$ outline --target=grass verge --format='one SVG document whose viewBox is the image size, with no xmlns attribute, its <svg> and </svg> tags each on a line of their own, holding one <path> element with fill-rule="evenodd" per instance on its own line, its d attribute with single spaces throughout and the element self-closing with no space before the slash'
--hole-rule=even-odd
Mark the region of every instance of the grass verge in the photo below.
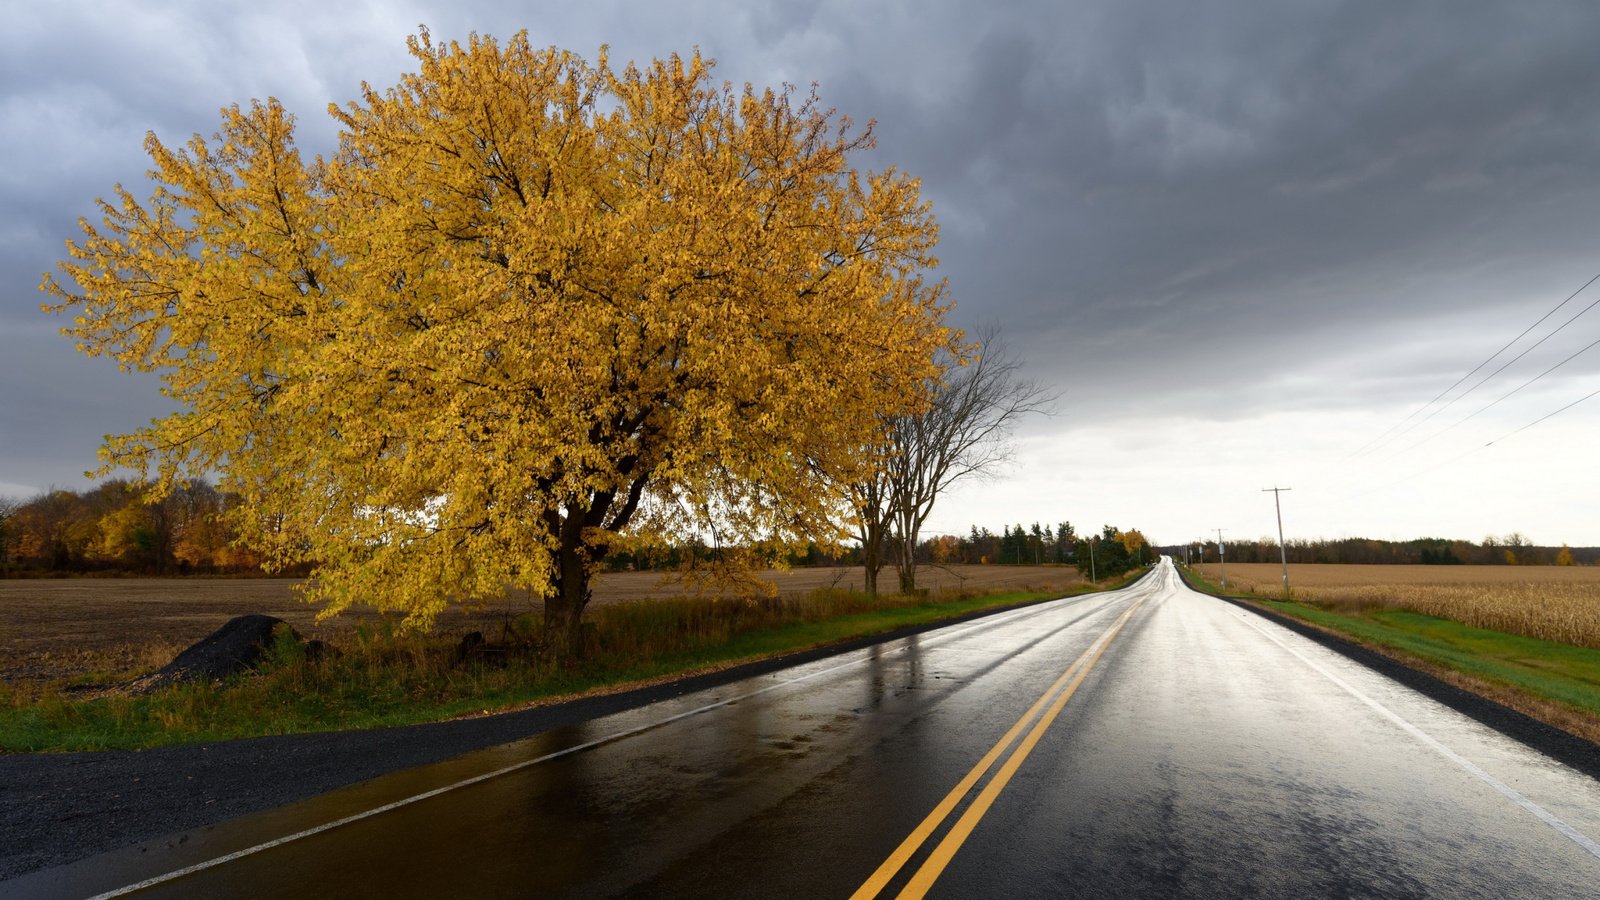
<svg viewBox="0 0 1600 900">
<path fill-rule="evenodd" d="M 404 636 L 383 628 L 360 628 L 329 657 L 309 661 L 298 643 L 280 642 L 262 671 L 218 684 L 189 684 L 142 696 L 128 696 L 114 687 L 138 672 L 112 671 L 41 685 L 0 684 L 0 752 L 23 752 L 134 749 L 280 734 L 406 725 L 503 711 L 594 692 L 618 690 L 926 624 L 1063 595 L 1059 592 L 1012 592 L 950 598 L 889 596 L 875 601 L 852 591 L 818 591 L 806 597 L 758 601 L 664 600 L 606 606 L 593 609 L 589 651 L 581 663 L 561 667 L 535 651 L 543 643 L 537 621 L 511 618 L 491 640 L 496 652 L 460 661 L 455 650 L 460 636 Z M 1081 586 L 1069 594 L 1111 589 L 1124 582 Z"/>
<path fill-rule="evenodd" d="M 1301 621 L 1350 640 L 1428 674 L 1591 741 L 1600 743 L 1600 650 L 1470 626 L 1452 620 L 1389 605 L 1327 607 L 1307 602 L 1234 597 L 1250 604 Z M 1217 586 L 1191 571 L 1184 573 L 1192 585 L 1213 594 L 1224 594 Z"/>
</svg>

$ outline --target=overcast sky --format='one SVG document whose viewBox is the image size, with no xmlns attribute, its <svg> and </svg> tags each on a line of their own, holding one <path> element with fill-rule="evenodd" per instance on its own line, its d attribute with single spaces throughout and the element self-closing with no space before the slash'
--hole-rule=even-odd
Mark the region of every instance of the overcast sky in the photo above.
<svg viewBox="0 0 1600 900">
<path fill-rule="evenodd" d="M 142 136 L 152 130 L 169 143 L 216 130 L 220 106 L 273 95 L 299 116 L 299 144 L 313 154 L 334 146 L 326 104 L 354 99 L 363 80 L 384 89 L 412 68 L 403 41 L 422 22 L 441 40 L 529 31 L 532 41 L 594 55 L 606 43 L 617 61 L 701 49 L 732 82 L 818 84 L 823 100 L 859 121 L 875 119 L 879 146 L 863 165 L 899 167 L 921 178 L 942 225 L 941 255 L 963 327 L 997 323 L 1031 378 L 1061 391 L 1057 416 L 1032 422 L 1018 435 L 1016 464 L 1000 478 L 953 492 L 934 511 L 932 531 L 1037 521 L 1137 527 L 1161 544 L 1209 535 L 1256 538 L 1275 531 L 1271 486 L 1282 485 L 1288 537 L 1472 538 L 1518 530 L 1542 544 L 1600 545 L 1600 396 L 1514 435 L 1517 430 L 1600 389 L 1600 346 L 1469 420 L 1454 424 L 1600 338 L 1600 308 L 1577 319 L 1455 404 L 1443 404 L 1600 298 L 1598 282 L 1433 407 L 1414 413 L 1600 272 L 1600 6 L 1576 2 L 1138 2 L 758 2 L 147 3 L 62 1 L 9 7 L 0 54 L 0 494 L 27 496 L 49 486 L 83 488 L 103 434 L 134 429 L 165 408 L 154 381 L 75 354 L 35 288 L 95 200 L 121 181 L 144 196 Z"/>
</svg>

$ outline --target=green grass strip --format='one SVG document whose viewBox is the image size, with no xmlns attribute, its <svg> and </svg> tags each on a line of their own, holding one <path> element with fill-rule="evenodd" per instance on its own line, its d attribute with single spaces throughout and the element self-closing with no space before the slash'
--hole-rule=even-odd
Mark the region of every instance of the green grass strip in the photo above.
<svg viewBox="0 0 1600 900">
<path fill-rule="evenodd" d="M 1468 626 L 1454 621 L 1400 609 L 1372 611 L 1359 616 L 1341 615 L 1298 603 L 1260 600 L 1262 606 L 1364 640 L 1404 652 L 1459 672 L 1518 689 L 1600 717 L 1600 651 Z"/>
<path fill-rule="evenodd" d="M 1592 649 L 1470 626 L 1455 621 L 1399 608 L 1372 608 L 1357 614 L 1336 613 L 1301 602 L 1249 598 L 1248 602 L 1314 624 L 1356 640 L 1382 646 L 1461 673 L 1560 704 L 1593 717 L 1600 717 L 1600 650 Z M 1192 583 L 1213 593 L 1221 593 L 1217 586 L 1191 573 L 1187 573 Z"/>
</svg>

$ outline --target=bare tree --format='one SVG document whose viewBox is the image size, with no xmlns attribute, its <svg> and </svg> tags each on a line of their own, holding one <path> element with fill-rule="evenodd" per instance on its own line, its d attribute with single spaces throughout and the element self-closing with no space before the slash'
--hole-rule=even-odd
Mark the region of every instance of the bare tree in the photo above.
<svg viewBox="0 0 1600 900">
<path fill-rule="evenodd" d="M 856 536 L 861 546 L 861 557 L 864 573 L 864 590 L 870 596 L 878 596 L 878 576 L 885 562 L 885 542 L 893 518 L 891 473 L 892 447 L 888 440 L 865 451 L 877 461 L 867 479 L 846 485 L 848 499 L 855 514 Z"/>
<path fill-rule="evenodd" d="M 991 474 L 1012 457 L 1012 431 L 1021 418 L 1034 413 L 1048 413 L 1057 397 L 1021 375 L 1021 363 L 1007 353 L 992 326 L 980 332 L 969 359 L 952 361 L 942 381 L 932 386 L 932 404 L 920 415 L 895 417 L 888 428 L 890 451 L 885 457 L 884 496 L 877 508 L 889 525 L 888 542 L 893 548 L 902 593 L 916 590 L 916 549 L 921 529 L 939 495 L 960 479 Z M 870 573 L 869 592 L 875 585 L 875 573 Z"/>
</svg>

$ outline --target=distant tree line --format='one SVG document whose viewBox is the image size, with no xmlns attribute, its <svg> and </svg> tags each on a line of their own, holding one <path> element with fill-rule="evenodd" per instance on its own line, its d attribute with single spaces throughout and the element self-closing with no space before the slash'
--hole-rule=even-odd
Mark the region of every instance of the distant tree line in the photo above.
<svg viewBox="0 0 1600 900">
<path fill-rule="evenodd" d="M 160 501 L 150 502 L 146 482 L 114 478 L 83 492 L 54 488 L 26 500 L 0 498 L 0 575 L 15 577 L 69 574 L 181 575 L 186 574 L 261 574 L 263 559 L 240 546 L 226 513 L 240 502 L 238 497 L 200 480 L 183 483 Z M 1005 526 L 999 534 L 974 524 L 966 535 L 941 534 L 917 542 L 914 561 L 934 565 L 1073 565 L 1089 572 L 1089 541 L 1067 520 L 1055 525 Z M 608 571 L 669 570 L 717 560 L 725 550 L 692 538 L 678 543 L 657 543 L 615 551 L 606 561 Z M 1141 532 L 1108 526 L 1093 536 L 1095 573 L 1103 578 L 1151 561 L 1154 554 Z M 863 565 L 861 546 L 847 546 L 830 550 L 814 542 L 803 547 L 770 551 L 767 563 L 794 567 Z M 892 546 L 887 563 L 896 564 L 900 547 Z"/>
<path fill-rule="evenodd" d="M 966 536 L 942 535 L 921 544 L 929 562 L 940 563 L 1029 565 L 1073 565 L 1087 572 L 1091 571 L 1090 552 L 1093 547 L 1093 570 L 1098 577 L 1121 574 L 1131 568 L 1153 561 L 1155 553 L 1142 533 L 1135 529 L 1125 531 L 1113 525 L 1104 525 L 1100 533 L 1087 536 L 1079 535 L 1071 523 L 1064 520 L 1053 528 L 1039 524 L 1006 526 L 1000 535 L 974 525 Z"/>
<path fill-rule="evenodd" d="M 262 561 L 259 556 L 239 548 L 224 515 L 238 500 L 203 481 L 184 482 L 157 503 L 147 500 L 147 484 L 115 478 L 82 493 L 66 489 L 52 489 L 26 500 L 0 500 L 0 575 L 30 575 L 104 573 L 155 575 L 198 574 L 260 574 Z"/>
<path fill-rule="evenodd" d="M 915 563 L 933 565 L 1070 565 L 1100 578 L 1111 577 L 1154 561 L 1157 553 L 1137 527 L 1126 530 L 1107 524 L 1095 535 L 1079 535 L 1071 521 L 1052 526 L 1035 523 L 1031 525 L 1005 525 L 998 534 L 974 524 L 965 535 L 937 535 L 917 543 Z M 786 558 L 788 565 L 862 565 L 862 546 L 851 546 L 831 556 L 812 543 L 810 548 Z M 693 548 L 673 548 L 657 557 L 672 566 L 692 552 L 710 552 L 698 545 Z M 890 547 L 891 564 L 898 564 L 899 544 Z M 1093 548 L 1093 568 L 1089 557 Z"/>
<path fill-rule="evenodd" d="M 1093 548 L 1093 573 L 1100 578 L 1118 575 L 1153 561 L 1157 553 L 1141 532 L 1108 525 L 1095 535 L 1081 536 L 1070 522 L 1063 521 L 1053 527 L 1036 522 L 1031 525 L 1004 526 L 1000 534 L 974 524 L 966 535 L 942 534 L 919 541 L 915 549 L 915 563 L 935 565 L 1069 565 L 1090 573 Z M 669 569 L 716 558 L 717 550 L 697 541 L 682 544 L 618 552 L 607 562 L 611 571 Z M 812 542 L 802 551 L 787 552 L 781 562 L 792 567 L 865 565 L 862 546 L 849 546 L 832 553 Z M 900 545 L 890 545 L 888 564 L 898 564 Z M 768 561 L 777 563 L 781 557 L 774 555 Z"/>
<path fill-rule="evenodd" d="M 148 500 L 148 483 L 114 478 L 83 492 L 54 488 L 26 500 L 0 498 L 0 575 L 15 577 L 74 574 L 178 575 L 191 574 L 261 574 L 263 559 L 240 546 L 226 513 L 240 502 L 238 497 L 200 480 L 183 483 L 159 501 Z M 974 524 L 966 535 L 941 534 L 917 542 L 915 562 L 936 565 L 1072 565 L 1089 572 L 1089 541 L 1067 520 L 1055 525 L 1005 526 L 999 534 Z M 675 543 L 658 543 L 618 550 L 605 561 L 608 571 L 676 569 L 717 560 L 724 549 L 693 539 Z M 1102 578 L 1153 560 L 1153 552 L 1141 532 L 1108 526 L 1093 536 L 1095 573 Z M 847 546 L 830 550 L 812 541 L 804 547 L 770 551 L 767 563 L 791 567 L 863 565 L 861 546 Z M 887 563 L 896 564 L 900 547 L 892 546 Z"/>
<path fill-rule="evenodd" d="M 1289 563 L 1467 565 L 1600 565 L 1600 547 L 1574 548 L 1566 546 L 1537 546 L 1520 533 L 1513 532 L 1502 536 L 1489 535 L 1480 542 L 1435 538 L 1422 538 L 1405 541 L 1392 541 L 1362 538 L 1291 540 L 1284 545 Z M 1243 563 L 1274 563 L 1280 561 L 1280 547 L 1275 539 L 1264 537 L 1256 540 L 1226 541 L 1227 560 Z M 1188 544 L 1189 559 L 1194 559 L 1198 547 L 1207 562 L 1218 559 L 1216 541 Z M 1181 545 L 1163 549 L 1180 560 L 1185 558 L 1185 548 Z"/>
</svg>

